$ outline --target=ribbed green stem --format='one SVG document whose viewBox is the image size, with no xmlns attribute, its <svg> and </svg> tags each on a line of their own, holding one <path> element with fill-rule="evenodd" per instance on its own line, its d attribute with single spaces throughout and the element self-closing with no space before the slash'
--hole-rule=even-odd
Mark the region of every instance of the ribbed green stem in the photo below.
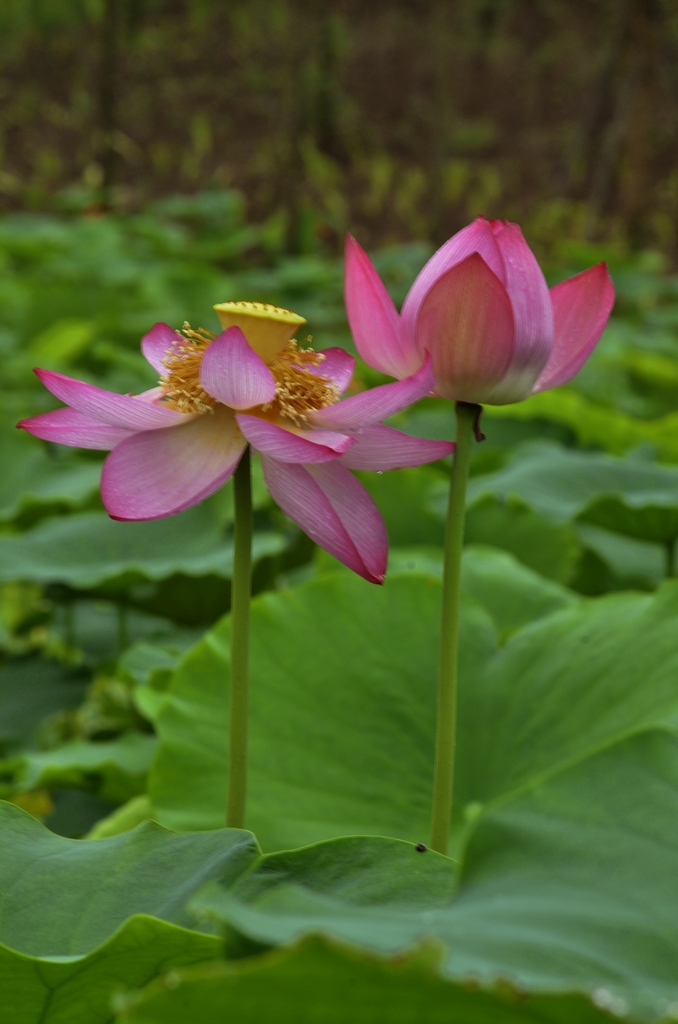
<svg viewBox="0 0 678 1024">
<path fill-rule="evenodd" d="M 231 668 L 226 823 L 227 827 L 244 828 L 247 778 L 248 710 L 249 692 L 249 626 L 251 587 L 251 555 L 253 524 L 250 451 L 248 446 L 234 474 L 234 547 L 231 601 Z"/>
<path fill-rule="evenodd" d="M 465 514 L 465 504 L 471 447 L 474 430 L 480 410 L 480 406 L 459 402 L 456 406 L 457 427 L 456 446 L 451 473 L 445 539 L 437 714 L 431 835 L 431 849 L 443 854 L 447 854 L 452 804 L 456 739 L 460 580 Z"/>
</svg>

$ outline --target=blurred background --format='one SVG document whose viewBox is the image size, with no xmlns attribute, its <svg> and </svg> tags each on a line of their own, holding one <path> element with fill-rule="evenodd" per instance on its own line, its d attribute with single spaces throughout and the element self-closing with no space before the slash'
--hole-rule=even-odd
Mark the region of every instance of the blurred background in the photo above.
<svg viewBox="0 0 678 1024">
<path fill-rule="evenodd" d="M 0 153 L 0 202 L 5 209 L 134 210 L 163 195 L 235 187 L 246 197 L 247 217 L 265 227 L 262 248 L 293 253 L 340 249 L 342 232 L 351 227 L 370 247 L 415 238 L 439 243 L 479 213 L 521 221 L 540 250 L 551 250 L 555 235 L 606 241 L 629 249 L 657 248 L 674 262 L 678 253 L 678 4 L 673 0 L 373 0 L 369 4 L 345 0 L 4 0 L 0 10 Z"/>
<path fill-rule="evenodd" d="M 502 639 L 519 626 L 536 593 L 549 607 L 630 587 L 653 592 L 678 565 L 678 2 L 671 0 L 282 0 L 2 0 L 0 6 L 0 792 L 66 835 L 112 834 L 149 815 L 148 775 L 157 747 L 154 722 L 181 653 L 230 608 L 232 510 L 229 486 L 196 508 L 158 523 L 115 524 L 102 509 L 98 487 L 102 455 L 45 443 L 15 429 L 16 420 L 58 405 L 30 372 L 38 364 L 116 391 L 138 393 L 158 382 L 138 351 L 140 339 L 157 320 L 215 330 L 214 303 L 234 299 L 270 301 L 303 314 L 315 346 L 352 345 L 343 307 L 342 233 L 350 229 L 370 252 L 397 304 L 436 246 L 479 214 L 519 221 L 551 284 L 606 259 L 618 292 L 613 318 L 592 358 L 571 385 L 483 414 L 488 440 L 474 449 L 466 537 L 469 593 L 474 563 L 520 580 L 524 596 L 502 622 Z M 440 574 L 448 464 L 361 476 L 387 519 L 392 570 Z M 256 466 L 255 592 L 292 587 L 333 566 L 269 501 Z M 452 404 L 427 398 L 393 423 L 420 436 L 451 438 L 454 429 Z M 359 361 L 354 389 L 386 380 Z M 492 573 L 479 589 L 493 594 Z"/>
</svg>

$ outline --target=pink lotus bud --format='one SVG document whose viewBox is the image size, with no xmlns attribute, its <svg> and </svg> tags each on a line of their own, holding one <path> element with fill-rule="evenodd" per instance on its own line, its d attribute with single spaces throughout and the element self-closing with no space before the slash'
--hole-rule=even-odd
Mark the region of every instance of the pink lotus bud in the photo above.
<svg viewBox="0 0 678 1024">
<path fill-rule="evenodd" d="M 519 401 L 538 391 L 558 386 L 574 378 L 595 347 L 607 322 L 614 300 L 614 289 L 604 262 L 549 290 L 543 274 L 518 225 L 479 218 L 447 241 L 429 260 L 413 284 L 399 315 L 367 256 L 352 236 L 347 237 L 345 292 L 348 318 L 359 353 L 369 365 L 399 378 L 414 373 L 429 353 L 435 377 L 435 394 L 454 400 L 501 405 Z"/>
</svg>

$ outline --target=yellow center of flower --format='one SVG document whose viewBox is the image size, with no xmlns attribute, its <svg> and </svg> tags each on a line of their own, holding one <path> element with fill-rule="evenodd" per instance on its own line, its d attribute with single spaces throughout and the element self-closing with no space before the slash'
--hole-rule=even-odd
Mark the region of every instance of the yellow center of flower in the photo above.
<svg viewBox="0 0 678 1024">
<path fill-rule="evenodd" d="M 325 357 L 309 348 L 301 348 L 290 336 L 305 320 L 291 312 L 264 303 L 224 303 L 217 308 L 223 327 L 240 326 L 254 349 L 253 337 L 266 342 L 265 328 L 267 323 L 272 326 L 268 341 L 268 352 L 278 349 L 269 366 L 276 383 L 276 396 L 272 401 L 251 411 L 272 420 L 282 417 L 299 426 L 306 421 L 308 413 L 332 404 L 339 399 L 339 389 L 329 377 L 311 371 L 310 367 L 319 367 Z M 205 392 L 200 382 L 200 368 L 205 349 L 215 336 L 204 329 L 194 330 L 186 322 L 163 360 L 167 372 L 159 380 L 165 403 L 180 412 L 190 414 L 212 412 L 217 401 Z M 243 323 L 225 322 L 220 311 L 229 306 L 228 317 L 241 317 Z M 252 330 L 253 317 L 257 322 Z"/>
<path fill-rule="evenodd" d="M 163 389 L 165 403 L 172 408 L 185 414 L 204 413 L 212 410 L 217 401 L 206 393 L 200 384 L 200 367 L 205 348 L 215 336 L 202 329 L 194 330 L 185 322 L 182 330 L 162 361 L 168 372 L 160 378 L 159 384 Z"/>
<path fill-rule="evenodd" d="M 323 355 L 316 352 L 309 348 L 301 350 L 295 340 L 290 340 L 270 367 L 276 382 L 276 398 L 262 407 L 262 411 L 272 413 L 274 418 L 279 415 L 290 420 L 300 427 L 306 420 L 308 413 L 335 403 L 339 397 L 339 391 L 336 384 L 329 377 L 311 372 L 306 367 L 318 367 L 324 359 Z"/>
</svg>

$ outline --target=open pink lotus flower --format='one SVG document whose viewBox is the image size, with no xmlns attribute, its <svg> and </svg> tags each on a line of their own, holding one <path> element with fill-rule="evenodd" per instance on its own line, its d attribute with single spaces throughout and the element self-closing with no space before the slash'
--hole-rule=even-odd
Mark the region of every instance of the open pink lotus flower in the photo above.
<svg viewBox="0 0 678 1024">
<path fill-rule="evenodd" d="M 373 500 L 349 469 L 383 470 L 414 466 L 445 457 L 454 445 L 412 437 L 379 423 L 430 392 L 434 382 L 430 358 L 401 380 L 338 401 L 351 380 L 356 360 L 340 347 L 317 352 L 300 348 L 290 337 L 305 320 L 289 311 L 258 303 L 226 303 L 215 307 L 225 330 L 217 337 L 187 328 L 181 333 L 160 322 L 142 339 L 142 354 L 161 377 L 159 386 L 141 395 L 119 395 L 49 370 L 35 370 L 42 383 L 68 407 L 26 419 L 18 425 L 40 438 L 67 445 L 111 451 L 103 465 L 101 485 L 102 500 L 111 517 L 121 520 L 147 520 L 179 513 L 215 492 L 231 477 L 248 443 L 260 453 L 267 487 L 278 504 L 312 539 L 368 581 L 383 581 L 387 552 L 386 528 Z"/>
<path fill-rule="evenodd" d="M 448 240 L 427 262 L 408 293 L 400 316 L 366 253 L 350 235 L 346 240 L 345 299 L 350 327 L 362 358 L 372 367 L 399 379 L 415 373 L 428 353 L 432 358 L 437 396 L 470 403 L 507 404 L 571 381 L 587 360 L 601 336 L 614 302 L 614 288 L 604 262 L 549 289 L 541 270 L 518 225 L 479 218 Z"/>
</svg>

